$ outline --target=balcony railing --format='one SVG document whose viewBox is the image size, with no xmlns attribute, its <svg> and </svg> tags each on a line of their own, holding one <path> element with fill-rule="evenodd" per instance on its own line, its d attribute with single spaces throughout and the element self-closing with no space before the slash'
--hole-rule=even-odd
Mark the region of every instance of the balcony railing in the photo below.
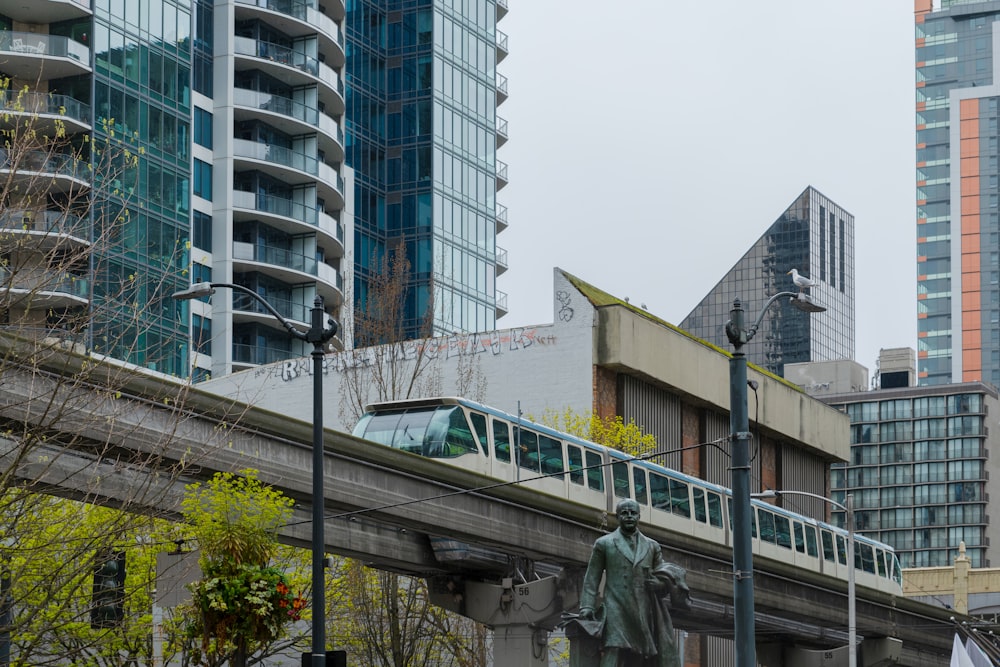
<svg viewBox="0 0 1000 667">
<path fill-rule="evenodd" d="M 233 242 L 233 256 L 235 260 L 253 261 L 290 269 L 317 276 L 317 261 L 315 256 L 309 256 L 287 249 L 241 242 Z"/>
<path fill-rule="evenodd" d="M 301 322 L 309 322 L 311 305 L 296 302 L 290 299 L 283 298 L 268 294 L 261 295 L 285 318 Z M 233 291 L 233 310 L 255 313 L 271 317 L 269 311 L 257 300 L 244 293 Z"/>
<path fill-rule="evenodd" d="M 36 92 L 5 90 L 0 93 L 0 105 L 4 111 L 15 113 L 40 114 L 63 116 L 78 122 L 89 124 L 91 110 L 90 106 L 69 96 Z"/>
<path fill-rule="evenodd" d="M 237 344 L 233 343 L 233 359 L 234 363 L 261 365 L 282 361 L 300 356 L 291 351 L 278 348 L 256 345 Z"/>
<path fill-rule="evenodd" d="M 313 176 L 319 176 L 320 163 L 317 157 L 298 152 L 284 147 L 247 140 L 239 139 L 234 139 L 234 152 L 236 156 L 259 160 L 281 165 L 304 172 Z"/>
<path fill-rule="evenodd" d="M 236 189 L 233 202 L 235 207 L 260 211 L 293 219 L 314 226 L 318 225 L 318 209 L 283 197 L 257 194 Z"/>
<path fill-rule="evenodd" d="M 495 297 L 496 309 L 505 313 L 508 312 L 507 307 L 507 294 L 499 290 L 496 290 Z"/>
<path fill-rule="evenodd" d="M 21 171 L 46 173 L 84 180 L 88 172 L 85 164 L 74 155 L 62 154 L 55 154 L 43 151 L 28 151 L 17 153 L 11 153 L 0 147 L 0 169 L 7 170 L 15 169 Z"/>
<path fill-rule="evenodd" d="M 309 24 L 328 35 L 343 48 L 343 38 L 336 23 L 326 15 L 318 11 L 316 3 L 299 0 L 235 0 L 240 4 L 255 6 L 291 16 Z"/>
<path fill-rule="evenodd" d="M 89 239 L 88 220 L 65 211 L 43 211 L 24 209 L 6 209 L 0 216 L 0 228 L 7 229 L 19 229 L 25 231 L 32 231 L 63 235 L 69 235 L 85 239 Z"/>
<path fill-rule="evenodd" d="M 72 58 L 88 65 L 90 52 L 89 47 L 64 36 L 12 31 L 0 31 L 0 51 L 26 55 L 33 55 Z"/>
<path fill-rule="evenodd" d="M 89 299 L 90 291 L 89 279 L 85 277 L 72 275 L 66 275 L 53 281 L 50 276 L 43 277 L 34 275 L 21 277 L 17 275 L 12 275 L 10 270 L 0 267 L 0 290 L 14 290 L 19 292 L 48 293 L 64 294 L 81 299 Z"/>
<path fill-rule="evenodd" d="M 499 180 L 508 181 L 508 164 L 502 161 L 498 160 L 496 162 L 496 175 Z"/>
<path fill-rule="evenodd" d="M 261 58 L 292 67 L 318 78 L 330 87 L 336 90 L 343 96 L 343 83 L 333 69 L 322 63 L 318 59 L 283 45 L 246 37 L 236 37 L 234 50 L 235 54 Z"/>
</svg>

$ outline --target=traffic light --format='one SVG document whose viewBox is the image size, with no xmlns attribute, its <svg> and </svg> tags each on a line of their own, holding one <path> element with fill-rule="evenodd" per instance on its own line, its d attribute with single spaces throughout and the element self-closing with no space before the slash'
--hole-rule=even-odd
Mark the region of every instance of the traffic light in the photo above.
<svg viewBox="0 0 1000 667">
<path fill-rule="evenodd" d="M 124 616 L 125 588 L 125 572 L 126 557 L 124 552 L 105 552 L 98 555 L 94 568 L 94 576 L 91 611 L 91 627 L 97 629 L 112 628 L 120 624 Z"/>
</svg>

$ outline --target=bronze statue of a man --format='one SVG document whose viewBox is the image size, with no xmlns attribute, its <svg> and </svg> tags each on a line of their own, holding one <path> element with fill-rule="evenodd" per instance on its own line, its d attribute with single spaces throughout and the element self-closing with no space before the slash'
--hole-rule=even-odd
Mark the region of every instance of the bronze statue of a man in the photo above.
<svg viewBox="0 0 1000 667">
<path fill-rule="evenodd" d="M 627 498 L 617 503 L 616 512 L 619 525 L 615 531 L 598 539 L 594 545 L 584 579 L 580 602 L 580 620 L 596 622 L 600 630 L 601 648 L 599 667 L 680 667 L 668 605 L 670 595 L 677 592 L 686 598 L 687 589 L 682 568 L 664 561 L 659 543 L 639 533 L 638 522 L 640 517 L 639 504 Z M 598 607 L 598 591 L 603 574 L 604 578 L 603 606 Z"/>
</svg>

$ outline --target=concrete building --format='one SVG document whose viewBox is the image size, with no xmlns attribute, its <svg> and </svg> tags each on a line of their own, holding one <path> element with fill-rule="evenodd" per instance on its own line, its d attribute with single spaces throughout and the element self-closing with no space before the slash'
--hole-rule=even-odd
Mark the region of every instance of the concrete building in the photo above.
<svg viewBox="0 0 1000 667">
<path fill-rule="evenodd" d="M 803 191 L 679 325 L 683 329 L 724 349 L 729 345 L 723 326 L 729 320 L 734 298 L 740 297 L 750 324 L 771 296 L 781 291 L 797 291 L 788 272 L 794 269 L 816 282 L 808 291 L 812 298 L 827 309 L 825 313 L 810 315 L 795 308 L 788 302 L 780 302 L 766 311 L 757 334 L 744 349 L 748 360 L 782 376 L 785 364 L 855 358 L 854 217 L 811 186 Z"/>
<path fill-rule="evenodd" d="M 911 569 L 904 570 L 903 592 L 906 597 L 914 598 L 931 605 L 949 608 L 959 613 L 988 619 L 994 625 L 1000 617 L 1000 568 L 972 568 L 964 543 L 960 543 L 952 565 Z"/>
<path fill-rule="evenodd" d="M 984 381 L 1000 387 L 1000 249 L 997 239 L 1000 229 L 1000 186 L 998 182 L 1000 83 L 996 75 L 998 66 L 1000 0 L 915 0 L 916 122 L 916 192 L 918 323 L 918 372 L 920 385 Z"/>
<path fill-rule="evenodd" d="M 879 372 L 881 380 L 889 379 L 891 386 L 868 391 L 839 391 L 837 377 L 854 362 L 834 364 L 807 364 L 791 368 L 791 374 L 811 394 L 847 414 L 851 419 L 850 458 L 847 464 L 834 464 L 831 473 L 832 498 L 843 504 L 848 494 L 853 494 L 856 530 L 893 545 L 904 567 L 948 566 L 958 554 L 960 541 L 972 567 L 988 567 L 993 559 L 992 548 L 1000 534 L 988 519 L 1000 509 L 990 483 L 992 465 L 990 455 L 998 445 L 997 415 L 1000 405 L 996 388 L 979 382 L 929 386 L 894 386 L 914 376 L 913 349 L 882 350 Z M 835 511 L 834 518 L 845 526 L 843 512 Z"/>
</svg>

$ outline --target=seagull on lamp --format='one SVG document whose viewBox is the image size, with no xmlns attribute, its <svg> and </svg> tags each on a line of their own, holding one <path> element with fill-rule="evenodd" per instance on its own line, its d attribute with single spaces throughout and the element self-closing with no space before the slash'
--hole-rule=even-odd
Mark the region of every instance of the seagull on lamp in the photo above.
<svg viewBox="0 0 1000 667">
<path fill-rule="evenodd" d="M 816 281 L 809 278 L 798 273 L 797 269 L 793 268 L 787 274 L 792 276 L 793 283 L 798 287 L 801 293 L 806 288 L 817 285 Z"/>
</svg>

